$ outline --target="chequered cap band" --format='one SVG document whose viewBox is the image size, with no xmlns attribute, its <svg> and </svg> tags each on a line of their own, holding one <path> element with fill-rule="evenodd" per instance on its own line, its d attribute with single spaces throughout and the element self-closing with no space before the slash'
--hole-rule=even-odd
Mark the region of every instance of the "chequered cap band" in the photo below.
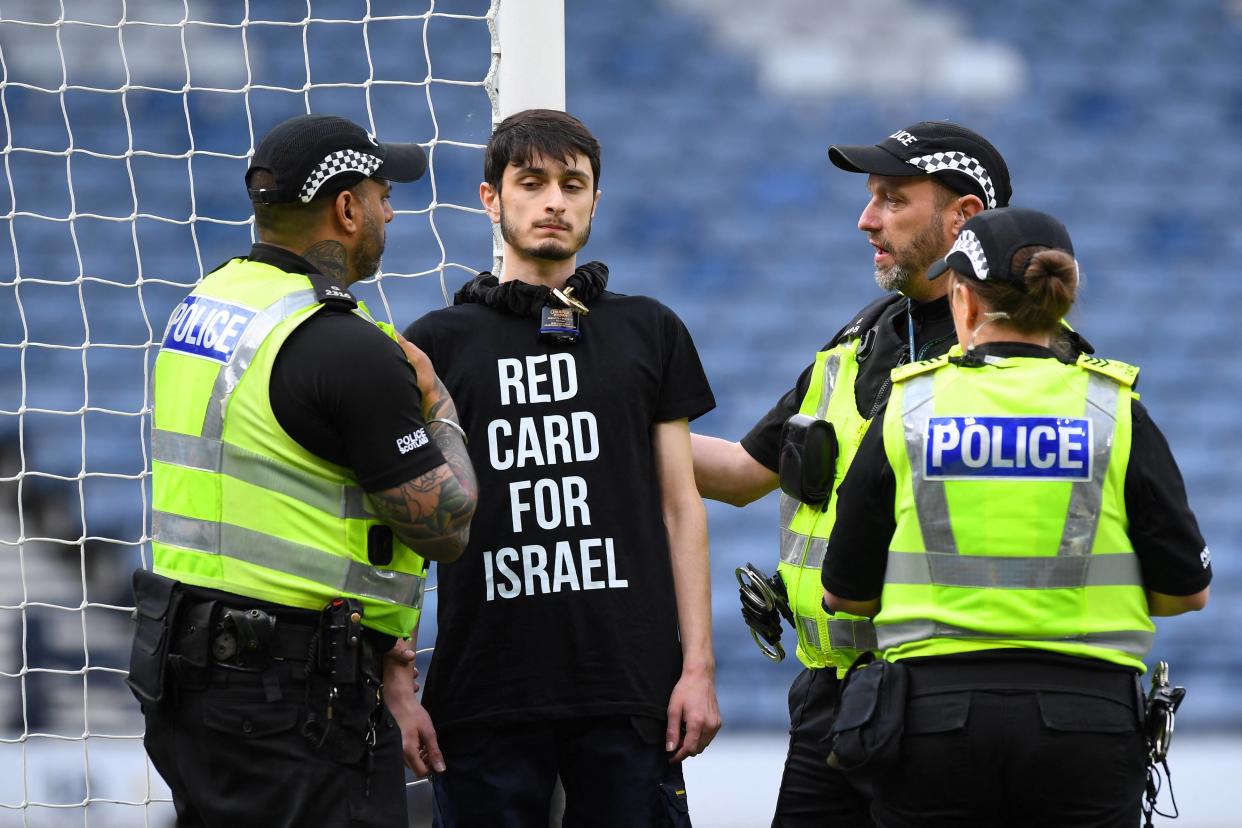
<svg viewBox="0 0 1242 828">
<path fill-rule="evenodd" d="M 996 191 L 985 166 L 975 158 L 958 151 L 938 152 L 932 154 L 909 159 L 908 163 L 918 167 L 928 174 L 948 170 L 962 172 L 969 176 L 979 184 L 986 196 L 987 208 L 991 209 L 997 207 Z"/>
<path fill-rule="evenodd" d="M 312 172 L 300 191 L 299 198 L 302 203 L 310 202 L 323 184 L 336 175 L 345 172 L 357 172 L 369 177 L 382 165 L 383 160 L 378 157 L 352 149 L 347 149 L 334 152 L 325 157 Z"/>
<path fill-rule="evenodd" d="M 986 280 L 988 276 L 988 265 L 983 247 L 973 230 L 964 229 L 955 241 L 948 254 L 946 259 L 955 252 L 962 252 L 970 261 L 976 278 L 980 280 Z"/>
</svg>

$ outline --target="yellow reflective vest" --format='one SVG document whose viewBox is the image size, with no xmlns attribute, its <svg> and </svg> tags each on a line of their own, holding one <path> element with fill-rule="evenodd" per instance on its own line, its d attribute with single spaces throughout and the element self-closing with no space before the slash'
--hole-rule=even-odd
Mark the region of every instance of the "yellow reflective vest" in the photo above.
<svg viewBox="0 0 1242 828">
<path fill-rule="evenodd" d="M 895 532 L 890 546 L 876 634 L 886 660 L 1004 648 L 1026 648 L 1100 659 L 1141 670 L 1153 636 L 1139 564 L 1128 536 L 1124 486 L 1131 442 L 1131 403 L 1137 367 L 1084 355 L 1072 366 L 1051 358 L 989 357 L 981 368 L 955 365 L 948 356 L 894 369 L 894 385 L 883 423 L 884 447 L 896 479 Z"/>
<path fill-rule="evenodd" d="M 804 504 L 782 491 L 780 503 L 781 524 L 779 573 L 787 591 L 798 637 L 797 656 L 809 668 L 835 667 L 841 676 L 861 652 L 875 648 L 876 642 L 871 622 L 867 619 L 845 613 L 830 615 L 823 609 L 821 572 L 827 544 L 836 516 L 836 489 L 853 459 L 870 421 L 858 413 L 854 389 L 858 370 L 857 351 L 861 340 L 853 339 L 817 354 L 809 385 L 798 412 L 831 422 L 836 434 L 838 449 L 834 481 L 829 499 L 819 507 Z"/>
<path fill-rule="evenodd" d="M 366 496 L 351 471 L 308 452 L 283 430 L 272 411 L 269 390 L 272 367 L 282 343 L 299 325 L 323 307 L 308 277 L 259 262 L 236 258 L 207 276 L 172 313 L 155 365 L 152 446 L 152 529 L 155 572 L 191 585 L 222 590 L 278 604 L 316 610 L 336 596 L 357 597 L 364 606 L 363 625 L 394 636 L 407 636 L 419 620 L 427 563 L 372 515 Z M 392 559 L 373 566 L 367 554 L 371 533 L 391 541 Z M 364 308 L 354 311 L 373 322 Z"/>
</svg>

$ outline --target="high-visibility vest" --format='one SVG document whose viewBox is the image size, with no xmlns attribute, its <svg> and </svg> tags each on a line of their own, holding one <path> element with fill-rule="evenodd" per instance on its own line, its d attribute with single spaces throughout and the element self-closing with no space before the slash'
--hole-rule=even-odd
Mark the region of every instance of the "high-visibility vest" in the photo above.
<svg viewBox="0 0 1242 828">
<path fill-rule="evenodd" d="M 841 612 L 831 616 L 822 608 L 823 590 L 821 572 L 827 544 L 836 517 L 836 490 L 855 454 L 870 421 L 858 413 L 854 387 L 858 371 L 857 351 L 861 340 L 853 339 L 817 354 L 808 388 L 798 412 L 832 423 L 839 448 L 831 495 L 821 507 L 804 504 L 784 492 L 780 494 L 780 560 L 778 571 L 788 593 L 798 638 L 797 657 L 809 668 L 835 667 L 841 676 L 860 653 L 877 647 L 871 620 Z"/>
<path fill-rule="evenodd" d="M 318 610 L 334 597 L 356 597 L 364 604 L 363 625 L 384 633 L 405 637 L 418 622 L 424 592 L 426 563 L 375 517 L 353 472 L 308 452 L 282 429 L 272 410 L 269 391 L 273 363 L 285 339 L 322 307 L 309 278 L 256 261 L 236 258 L 207 276 L 173 312 L 155 363 L 152 444 L 152 534 L 155 572 L 176 580 L 288 606 Z M 363 307 L 354 311 L 374 323 Z"/>
<path fill-rule="evenodd" d="M 884 448 L 895 475 L 896 527 L 889 551 L 880 611 L 875 620 L 878 642 L 888 660 L 1003 648 L 1025 648 L 1099 659 L 1141 670 L 1154 635 L 1139 564 L 1128 535 L 1124 488 L 1131 443 L 1131 403 L 1137 367 L 1084 355 L 1072 366 L 1050 358 L 988 358 L 981 368 L 954 364 L 947 356 L 893 370 L 894 387 L 883 422 Z"/>
</svg>

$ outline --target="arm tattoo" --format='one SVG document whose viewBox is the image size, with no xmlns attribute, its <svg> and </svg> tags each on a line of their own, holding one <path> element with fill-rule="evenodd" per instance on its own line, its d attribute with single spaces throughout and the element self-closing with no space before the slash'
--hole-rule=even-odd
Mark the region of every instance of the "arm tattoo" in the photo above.
<svg viewBox="0 0 1242 828">
<path fill-rule="evenodd" d="M 451 467 L 446 463 L 396 487 L 371 494 L 370 498 L 378 517 L 391 528 L 403 542 L 424 557 L 434 560 L 452 560 L 458 556 L 468 541 L 469 521 L 473 514 L 475 503 L 474 493 L 458 483 Z"/>
<path fill-rule="evenodd" d="M 325 240 L 313 244 L 302 253 L 303 257 L 318 268 L 319 272 L 343 285 L 348 284 L 348 258 L 345 248 L 340 242 L 332 240 Z"/>
<path fill-rule="evenodd" d="M 436 380 L 436 401 L 428 407 L 425 413 L 425 419 L 445 418 L 457 422 L 460 426 L 460 420 L 454 403 L 447 389 L 437 375 Z"/>
<path fill-rule="evenodd" d="M 459 434 L 453 429 L 447 427 L 440 423 L 429 423 L 429 432 L 444 456 L 456 479 L 472 502 L 477 496 L 477 482 L 468 451 Z M 436 377 L 437 400 L 428 408 L 427 419 L 448 419 L 461 425 L 454 401 L 441 380 Z"/>
<path fill-rule="evenodd" d="M 477 480 L 465 445 L 456 431 L 439 423 L 428 423 L 428 431 L 446 459 L 444 464 L 397 487 L 371 494 L 378 515 L 410 547 L 426 557 L 437 560 L 456 558 L 468 541 L 470 523 L 477 500 Z M 455 407 L 442 383 L 438 383 L 439 400 L 428 409 L 427 418 L 442 417 L 458 422 Z"/>
</svg>

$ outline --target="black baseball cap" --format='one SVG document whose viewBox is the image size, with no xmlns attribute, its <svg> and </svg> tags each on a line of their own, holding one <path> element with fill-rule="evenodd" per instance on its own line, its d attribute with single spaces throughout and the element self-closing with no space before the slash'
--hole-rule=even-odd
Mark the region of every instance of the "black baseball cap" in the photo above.
<svg viewBox="0 0 1242 828">
<path fill-rule="evenodd" d="M 1041 246 L 1061 250 L 1073 256 L 1072 242 L 1064 224 L 1049 214 L 1025 208 L 1002 208 L 979 212 L 965 223 L 948 254 L 928 268 L 927 279 L 934 279 L 950 269 L 965 277 L 977 280 L 999 280 L 1025 290 L 1024 274 L 1013 267 L 1013 257 L 1020 249 L 1031 246 Z"/>
<path fill-rule="evenodd" d="M 246 174 L 248 191 L 252 202 L 268 204 L 298 202 L 306 203 L 316 198 L 332 195 L 371 176 L 399 182 L 412 182 L 421 177 L 427 168 L 426 155 L 417 143 L 380 143 L 363 128 L 343 117 L 319 114 L 310 114 L 293 117 L 275 126 L 259 143 Z M 258 169 L 266 169 L 274 175 L 277 184 L 273 188 L 257 189 L 250 187 L 251 173 Z"/>
<path fill-rule="evenodd" d="M 877 145 L 829 146 L 829 158 L 834 165 L 846 171 L 889 176 L 931 175 L 955 192 L 963 195 L 974 194 L 980 198 L 987 209 L 1007 206 L 1012 195 L 1009 172 L 1003 157 L 989 141 L 970 129 L 948 121 L 923 121 L 899 130 Z"/>
</svg>

